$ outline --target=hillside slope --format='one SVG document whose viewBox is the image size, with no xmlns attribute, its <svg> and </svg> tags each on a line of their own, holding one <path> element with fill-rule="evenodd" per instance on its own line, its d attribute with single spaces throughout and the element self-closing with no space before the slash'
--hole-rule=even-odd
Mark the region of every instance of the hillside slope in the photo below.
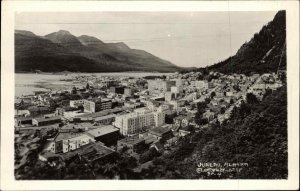
<svg viewBox="0 0 300 191">
<path fill-rule="evenodd" d="M 235 55 L 225 60 L 214 65 L 208 67 L 208 69 L 228 74 L 229 73 L 241 73 L 248 74 L 252 72 L 257 73 L 276 72 L 278 68 L 285 70 L 286 68 L 286 15 L 285 11 L 280 11 L 275 15 L 274 19 L 262 28 L 259 33 L 254 34 L 253 38 L 248 42 L 242 45 Z"/>
</svg>

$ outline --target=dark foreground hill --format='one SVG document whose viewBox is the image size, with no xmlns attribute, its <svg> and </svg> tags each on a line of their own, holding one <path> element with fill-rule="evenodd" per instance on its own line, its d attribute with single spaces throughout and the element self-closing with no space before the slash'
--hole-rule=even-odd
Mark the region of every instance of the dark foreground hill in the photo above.
<svg viewBox="0 0 300 191">
<path fill-rule="evenodd" d="M 100 40 L 94 37 L 84 35 L 77 37 L 71 34 L 70 32 L 62 30 L 41 37 L 36 35 L 29 31 L 15 30 L 15 72 L 29 72 L 37 70 L 45 72 L 59 72 L 63 71 L 80 72 L 110 72 L 133 71 L 173 72 L 182 70 L 183 69 L 167 61 L 159 58 L 145 51 L 141 50 L 132 49 L 124 43 L 104 43 Z"/>
<path fill-rule="evenodd" d="M 273 20 L 267 24 L 257 33 L 253 37 L 250 41 L 243 44 L 234 56 L 230 57 L 227 59 L 218 63 L 208 67 L 207 69 L 227 74 L 234 73 L 245 73 L 243 74 L 258 73 L 275 72 L 279 69 L 284 70 L 286 69 L 286 11 L 279 11 L 275 16 Z M 204 70 L 202 69 L 198 69 L 199 71 Z"/>
</svg>

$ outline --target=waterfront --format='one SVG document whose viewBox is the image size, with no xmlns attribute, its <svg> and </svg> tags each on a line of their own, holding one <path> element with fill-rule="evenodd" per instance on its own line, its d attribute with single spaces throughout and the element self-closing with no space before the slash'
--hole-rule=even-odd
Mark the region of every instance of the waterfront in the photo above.
<svg viewBox="0 0 300 191">
<path fill-rule="evenodd" d="M 18 97 L 23 95 L 27 95 L 34 94 L 35 91 L 48 91 L 51 89 L 64 89 L 69 86 L 73 86 L 76 85 L 76 82 L 68 81 L 77 76 L 90 76 L 101 77 L 105 76 L 120 77 L 135 77 L 156 76 L 169 75 L 172 73 L 160 73 L 140 72 L 122 72 L 118 73 L 71 73 L 66 75 L 64 74 L 45 74 L 23 73 L 15 73 L 15 96 Z"/>
</svg>

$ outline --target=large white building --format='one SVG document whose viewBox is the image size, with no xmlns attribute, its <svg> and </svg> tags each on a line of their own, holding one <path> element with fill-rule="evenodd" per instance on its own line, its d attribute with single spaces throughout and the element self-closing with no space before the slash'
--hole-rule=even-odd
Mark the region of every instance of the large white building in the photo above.
<svg viewBox="0 0 300 191">
<path fill-rule="evenodd" d="M 156 109 L 144 108 L 135 109 L 132 113 L 130 113 L 117 116 L 116 116 L 114 124 L 116 127 L 120 129 L 120 133 L 124 135 L 129 135 L 134 134 L 139 132 L 145 128 L 153 126 L 157 127 L 163 125 L 165 122 L 165 113 L 163 108 L 160 107 Z"/>
</svg>

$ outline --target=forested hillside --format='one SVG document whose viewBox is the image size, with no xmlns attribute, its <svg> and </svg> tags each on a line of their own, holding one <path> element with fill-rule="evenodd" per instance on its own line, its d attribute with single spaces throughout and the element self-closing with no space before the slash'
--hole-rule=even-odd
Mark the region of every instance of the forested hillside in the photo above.
<svg viewBox="0 0 300 191">
<path fill-rule="evenodd" d="M 209 70 L 217 71 L 225 74 L 236 73 L 250 74 L 251 73 L 268 73 L 275 72 L 279 69 L 286 70 L 286 11 L 279 11 L 275 16 L 273 20 L 264 26 L 262 28 L 258 33 L 254 34 L 253 38 L 248 42 L 244 43 L 240 48 L 235 55 L 225 60 L 208 67 Z M 204 70 L 202 69 L 198 69 L 199 71 Z"/>
</svg>

